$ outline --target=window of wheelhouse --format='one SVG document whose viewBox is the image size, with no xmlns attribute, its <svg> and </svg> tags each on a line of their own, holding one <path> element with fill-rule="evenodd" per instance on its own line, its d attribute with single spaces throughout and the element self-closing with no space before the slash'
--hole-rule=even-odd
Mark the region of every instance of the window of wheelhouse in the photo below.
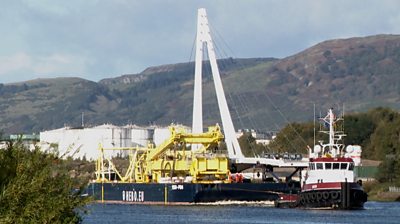
<svg viewBox="0 0 400 224">
<path fill-rule="evenodd" d="M 341 163 L 340 166 L 341 171 L 342 170 L 346 170 L 347 168 L 347 164 L 349 163 Z"/>
<path fill-rule="evenodd" d="M 321 170 L 323 169 L 323 164 L 321 163 L 316 163 L 316 169 Z"/>
<path fill-rule="evenodd" d="M 328 170 L 332 169 L 332 163 L 325 163 L 325 169 Z"/>
<path fill-rule="evenodd" d="M 340 163 L 333 163 L 333 169 L 337 169 L 335 170 L 339 169 L 340 165 Z"/>
<path fill-rule="evenodd" d="M 349 170 L 353 170 L 354 168 L 354 163 L 350 163 L 349 166 Z"/>
</svg>

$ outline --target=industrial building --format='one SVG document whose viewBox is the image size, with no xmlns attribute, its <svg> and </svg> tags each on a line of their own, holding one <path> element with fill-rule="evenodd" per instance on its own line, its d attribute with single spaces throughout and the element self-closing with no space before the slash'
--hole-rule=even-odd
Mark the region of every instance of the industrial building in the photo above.
<svg viewBox="0 0 400 224">
<path fill-rule="evenodd" d="M 57 150 L 61 158 L 65 158 L 70 156 L 74 158 L 85 158 L 90 160 L 97 159 L 98 154 L 99 143 L 105 148 L 146 146 L 150 141 L 156 145 L 161 144 L 162 142 L 170 137 L 170 132 L 168 127 L 162 126 L 153 126 L 143 127 L 134 125 L 118 126 L 107 124 L 98 126 L 85 128 L 81 127 L 77 128 L 66 127 L 58 129 L 40 132 L 40 143 L 42 150 L 48 151 Z M 125 153 L 121 150 L 114 153 L 112 156 L 122 155 Z M 186 130 L 189 131 L 191 130 L 187 127 L 179 125 Z"/>
</svg>

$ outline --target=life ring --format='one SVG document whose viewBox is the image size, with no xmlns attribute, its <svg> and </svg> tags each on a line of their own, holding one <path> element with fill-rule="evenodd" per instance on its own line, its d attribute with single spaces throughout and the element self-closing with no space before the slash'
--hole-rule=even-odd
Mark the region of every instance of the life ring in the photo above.
<svg viewBox="0 0 400 224">
<path fill-rule="evenodd" d="M 322 199 L 324 200 L 328 200 L 329 198 L 329 193 L 325 191 L 322 193 Z"/>
</svg>

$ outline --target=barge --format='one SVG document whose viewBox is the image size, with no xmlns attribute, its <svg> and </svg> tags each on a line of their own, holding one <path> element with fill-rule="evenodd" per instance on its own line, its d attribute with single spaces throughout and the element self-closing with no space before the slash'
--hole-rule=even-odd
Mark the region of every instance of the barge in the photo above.
<svg viewBox="0 0 400 224">
<path fill-rule="evenodd" d="M 268 201 L 273 202 L 277 200 L 281 194 L 297 194 L 300 190 L 300 182 L 291 181 L 291 177 L 298 173 L 298 169 L 285 178 L 288 182 L 273 173 L 273 168 L 264 164 L 254 164 L 253 167 L 261 171 L 262 178 L 257 180 L 245 178 L 241 173 L 232 173 L 231 170 L 234 166 L 228 156 L 226 150 L 220 149 L 224 137 L 218 125 L 209 128 L 208 132 L 200 134 L 186 133 L 184 129 L 178 129 L 170 127 L 171 137 L 158 147 L 141 148 L 137 147 L 129 148 L 108 148 L 99 147 L 99 157 L 96 163 L 96 179 L 91 182 L 87 189 L 87 193 L 99 202 L 110 203 L 136 203 L 159 204 L 184 204 L 229 201 L 240 201 L 253 202 Z M 121 169 L 117 168 L 112 159 L 106 156 L 108 150 L 124 150 L 128 152 L 129 164 L 123 176 Z M 198 150 L 190 150 L 193 144 L 200 146 Z M 275 177 L 266 178 L 268 174 Z"/>
</svg>

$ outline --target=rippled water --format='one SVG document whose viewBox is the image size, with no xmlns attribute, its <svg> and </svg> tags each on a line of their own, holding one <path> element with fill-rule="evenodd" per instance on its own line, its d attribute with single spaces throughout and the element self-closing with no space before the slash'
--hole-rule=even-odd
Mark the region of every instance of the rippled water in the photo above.
<svg viewBox="0 0 400 224">
<path fill-rule="evenodd" d="M 115 224 L 120 223 L 221 223 L 363 223 L 400 223 L 400 202 L 387 203 L 377 202 L 366 202 L 364 210 L 345 211 L 333 210 L 315 210 L 293 209 L 283 209 L 275 208 L 267 204 L 217 204 L 195 205 L 176 206 L 136 205 L 94 204 L 88 206 L 89 214 L 84 216 L 84 223 L 97 223 L 111 223 Z"/>
</svg>

